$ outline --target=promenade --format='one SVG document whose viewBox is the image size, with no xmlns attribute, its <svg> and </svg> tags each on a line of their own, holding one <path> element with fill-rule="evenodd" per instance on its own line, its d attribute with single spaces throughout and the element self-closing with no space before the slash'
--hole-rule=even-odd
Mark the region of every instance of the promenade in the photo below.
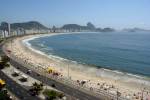
<svg viewBox="0 0 150 100">
<path fill-rule="evenodd" d="M 65 93 L 81 100 L 109 100 L 113 99 L 116 100 L 114 99 L 123 100 L 127 100 L 126 98 L 120 97 L 116 97 L 118 96 L 107 92 L 103 90 L 94 89 L 93 87 L 92 91 L 90 88 L 80 86 L 75 82 L 69 79 L 67 81 L 66 78 L 61 78 L 55 77 L 45 72 L 45 71 L 46 70 L 41 67 L 36 68 L 32 65 L 25 62 L 12 55 L 9 55 L 11 59 L 10 61 L 11 65 L 12 65 L 20 70 L 25 73 L 30 69 L 32 70 L 32 74 L 31 72 L 30 76 L 46 84 L 52 86 L 50 85 L 55 84 L 56 86 L 55 88 Z M 40 76 L 37 76 L 37 74 L 40 74 Z"/>
<path fill-rule="evenodd" d="M 50 86 L 53 84 L 57 85 L 56 86 L 55 88 L 69 95 L 79 99 L 82 100 L 112 100 L 110 99 L 126 100 L 126 98 L 120 97 L 116 97 L 118 96 L 110 93 L 109 93 L 106 91 L 94 88 L 91 89 L 91 88 L 86 87 L 78 85 L 77 82 L 71 80 L 66 78 L 54 77 L 54 76 L 49 74 L 44 71 L 46 70 L 41 67 L 38 67 L 38 68 L 34 66 L 33 65 L 26 62 L 21 59 L 18 58 L 12 54 L 8 54 L 3 47 L 3 51 L 10 57 L 10 64 L 17 68 L 19 68 L 19 70 L 25 73 L 30 69 L 32 70 L 32 74 L 31 72 L 30 76 Z M 37 76 L 37 74 L 40 74 L 40 76 Z"/>
</svg>

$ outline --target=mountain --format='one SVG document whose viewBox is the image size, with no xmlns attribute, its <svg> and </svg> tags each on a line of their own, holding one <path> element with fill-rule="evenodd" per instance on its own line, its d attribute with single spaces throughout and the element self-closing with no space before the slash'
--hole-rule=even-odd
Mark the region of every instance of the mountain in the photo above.
<svg viewBox="0 0 150 100">
<path fill-rule="evenodd" d="M 128 29 L 123 29 L 123 31 L 130 32 L 140 32 L 138 31 L 146 32 L 150 32 L 150 30 L 148 30 L 140 28 L 126 28 Z"/>
<path fill-rule="evenodd" d="M 96 28 L 91 22 L 89 22 L 84 26 L 83 26 L 76 24 L 67 24 L 63 25 L 60 29 L 63 29 L 73 31 L 86 31 L 101 32 L 110 32 L 115 31 L 114 29 L 107 27 L 109 28 L 102 28 L 104 29 L 100 28 Z M 40 29 L 38 30 L 48 29 L 47 27 L 36 21 L 28 21 L 30 22 L 18 23 L 14 23 L 10 24 L 11 29 L 14 30 L 21 29 L 30 30 L 34 29 L 36 30 Z M 6 22 L 2 22 L 0 28 L 2 30 L 8 30 L 8 23 Z M 60 28 L 53 27 L 52 29 L 56 30 Z"/>
<path fill-rule="evenodd" d="M 49 29 L 40 23 L 36 21 L 29 21 L 31 22 L 18 23 L 14 23 L 10 24 L 11 28 L 12 29 L 17 30 L 15 29 L 21 28 L 29 30 L 32 29 Z"/>
<path fill-rule="evenodd" d="M 115 29 L 107 27 L 107 28 L 102 29 L 101 32 L 111 32 L 115 31 Z"/>
<path fill-rule="evenodd" d="M 96 29 L 94 25 L 90 22 L 88 22 L 86 27 L 90 30 L 95 30 Z"/>
<path fill-rule="evenodd" d="M 90 31 L 103 32 L 110 32 L 115 31 L 115 30 L 111 28 L 107 28 L 101 29 L 103 28 L 97 28 L 90 22 L 88 22 L 86 26 L 82 26 L 77 24 L 66 24 L 61 27 L 61 29 L 63 29 L 75 31 L 84 31 L 85 30 Z"/>
<path fill-rule="evenodd" d="M 8 23 L 6 22 L 2 22 L 0 26 L 0 30 L 7 30 L 8 32 Z"/>
<path fill-rule="evenodd" d="M 61 29 L 72 30 L 79 30 L 83 28 L 84 27 L 76 24 L 66 24 L 60 28 L 63 28 Z"/>
<path fill-rule="evenodd" d="M 89 23 L 91 22 L 87 23 L 87 26 L 83 26 L 76 24 L 65 24 L 65 25 L 61 27 L 61 29 L 72 30 L 95 30 L 95 26 L 91 23 Z"/>
</svg>

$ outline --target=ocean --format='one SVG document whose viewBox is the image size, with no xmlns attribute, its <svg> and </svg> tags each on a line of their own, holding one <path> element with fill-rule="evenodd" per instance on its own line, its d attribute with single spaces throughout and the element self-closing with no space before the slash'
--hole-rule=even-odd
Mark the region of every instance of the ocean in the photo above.
<svg viewBox="0 0 150 100">
<path fill-rule="evenodd" d="M 56 58 L 66 59 L 70 61 L 74 61 L 75 63 L 91 65 L 91 67 L 102 68 L 112 70 L 115 72 L 127 73 L 130 74 L 142 76 L 150 77 L 150 33 L 146 32 L 102 32 L 98 33 L 94 32 L 84 32 L 86 33 L 81 33 L 63 34 L 48 36 L 50 35 L 29 39 L 27 42 L 31 47 L 47 55 L 52 55 L 58 57 Z"/>
</svg>

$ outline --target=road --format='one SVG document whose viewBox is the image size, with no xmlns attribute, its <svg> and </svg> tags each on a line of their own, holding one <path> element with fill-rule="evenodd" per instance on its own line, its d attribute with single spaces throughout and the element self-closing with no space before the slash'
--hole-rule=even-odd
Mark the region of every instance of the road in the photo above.
<svg viewBox="0 0 150 100">
<path fill-rule="evenodd" d="M 17 83 L 9 77 L 6 75 L 0 70 L 0 78 L 6 81 L 6 88 L 14 94 L 21 100 L 41 100 L 37 97 L 34 97 L 29 94 L 27 89 L 24 88 L 24 87 Z M 2 50 L 2 44 L 0 44 L 0 55 L 3 55 L 4 54 Z"/>
<path fill-rule="evenodd" d="M 33 70 L 31 74 L 29 74 L 29 75 L 34 78 L 50 86 L 53 84 L 55 84 L 56 87 L 55 88 L 63 92 L 64 92 L 64 93 L 79 99 L 80 100 L 102 100 L 106 99 L 106 97 L 102 95 L 98 97 L 86 93 L 74 88 L 64 84 L 51 79 L 41 75 L 39 76 L 37 75 L 38 73 L 34 71 Z M 10 58 L 10 64 L 15 67 L 18 68 L 19 68 L 19 70 L 25 73 L 29 70 L 28 68 L 20 64 L 16 61 Z M 13 87 L 14 84 L 14 87 L 16 83 L 11 82 L 8 81 L 12 81 L 11 80 L 9 77 L 7 80 L 10 88 Z M 29 94 L 28 96 L 27 91 L 23 89 L 22 91 L 26 94 L 24 95 L 27 95 L 28 98 Z M 13 92 L 17 92 L 19 88 L 17 88 L 13 89 L 17 91 L 13 91 Z M 2 49 L 2 45 L 0 45 L 0 49 L 1 49 L 0 51 L 3 52 Z M 21 86 L 16 85 L 19 87 L 22 89 Z M 22 98 L 22 94 L 24 93 L 20 94 Z M 35 100 L 33 99 L 28 99 L 31 100 Z M 19 96 L 18 93 L 17 96 Z M 13 83 L 13 85 L 11 84 Z M 38 100 L 37 98 L 36 100 Z"/>
<path fill-rule="evenodd" d="M 51 79 L 46 77 L 42 75 L 38 76 L 37 74 L 38 73 L 34 71 L 33 70 L 31 74 L 27 74 L 34 78 L 50 86 L 53 84 L 55 84 L 56 87 L 55 88 L 69 95 L 79 99 L 82 100 L 103 100 L 107 97 L 101 96 L 101 98 L 96 97 L 91 95 L 78 90 L 78 89 L 73 88 L 64 84 Z M 25 67 L 12 59 L 10 59 L 10 61 L 11 65 L 17 68 L 19 68 L 19 70 L 25 73 L 29 70 L 27 67 Z"/>
<path fill-rule="evenodd" d="M 31 96 L 28 92 L 29 91 L 24 88 L 19 84 L 14 81 L 6 75 L 1 71 L 0 72 L 0 78 L 6 81 L 6 88 L 13 93 L 21 100 L 41 100 L 39 98 L 35 96 Z"/>
</svg>

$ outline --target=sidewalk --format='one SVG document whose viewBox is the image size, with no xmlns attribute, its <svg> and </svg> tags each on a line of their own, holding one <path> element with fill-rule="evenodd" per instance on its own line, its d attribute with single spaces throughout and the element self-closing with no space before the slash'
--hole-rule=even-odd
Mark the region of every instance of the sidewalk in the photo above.
<svg viewBox="0 0 150 100">
<path fill-rule="evenodd" d="M 9 77 L 17 83 L 21 85 L 23 87 L 28 90 L 32 85 L 34 82 L 41 83 L 39 80 L 35 79 L 29 75 L 20 71 L 21 70 L 17 69 L 14 67 L 10 65 L 10 67 L 3 69 L 2 72 L 3 72 Z M 22 82 L 19 80 L 21 77 L 21 75 L 26 75 L 28 77 L 27 82 Z M 56 89 L 51 87 L 51 86 L 46 85 L 42 88 L 45 88 L 42 90 L 47 89 L 48 89 L 56 91 L 60 92 L 62 92 Z M 11 75 L 15 72 L 13 71 L 18 71 L 19 72 L 19 76 L 15 77 Z M 41 93 L 38 97 L 42 99 L 43 100 L 45 99 L 45 96 Z M 70 96 L 65 94 L 67 98 L 70 98 Z"/>
</svg>

